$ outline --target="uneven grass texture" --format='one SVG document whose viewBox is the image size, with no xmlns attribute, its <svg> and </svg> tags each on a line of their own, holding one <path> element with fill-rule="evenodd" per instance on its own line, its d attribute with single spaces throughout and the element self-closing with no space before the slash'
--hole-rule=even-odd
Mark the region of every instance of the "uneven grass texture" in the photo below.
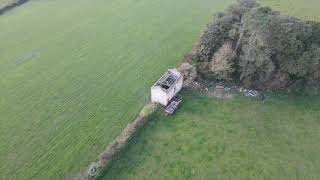
<svg viewBox="0 0 320 180">
<path fill-rule="evenodd" d="M 299 18 L 311 20 L 315 20 L 320 21 L 320 1 L 318 0 L 257 0 L 260 2 L 264 5 L 265 5 L 269 6 L 286 14 L 289 15 L 295 16 Z"/>
<path fill-rule="evenodd" d="M 76 0 L 55 0 L 53 1 L 32 1 L 0 17 L 0 138 L 1 142 L 0 151 L 0 175 L 5 177 L 21 179 L 61 179 L 75 174 L 88 165 L 103 149 L 134 117 L 145 101 L 152 83 L 169 67 L 175 66 L 180 60 L 184 53 L 188 51 L 198 37 L 201 30 L 212 14 L 225 8 L 231 0 L 224 1 L 216 0 Z"/>
<path fill-rule="evenodd" d="M 239 97 L 232 101 L 223 101 L 190 92 L 183 93 L 184 103 L 174 116 L 168 118 L 161 112 L 157 113 L 124 154 L 105 175 L 104 179 L 123 179 L 138 180 L 147 179 L 242 179 L 317 179 L 320 175 L 320 156 L 319 152 L 320 146 L 319 142 L 320 136 L 320 97 L 315 98 L 282 96 L 270 98 L 265 104 L 257 100 Z"/>
<path fill-rule="evenodd" d="M 112 169 L 105 174 L 104 179 L 186 179 L 286 179 L 290 180 L 297 179 L 318 179 L 320 175 L 320 155 L 318 151 L 320 147 L 319 143 L 320 137 L 320 97 L 309 98 L 305 97 L 272 97 L 271 101 L 266 104 L 257 101 L 240 98 L 230 102 L 225 102 L 192 93 L 184 93 L 184 104 L 175 116 L 167 118 L 161 113 L 156 114 L 145 130 L 136 139 L 125 154 L 113 165 Z M 320 0 L 259 0 L 264 5 L 268 5 L 286 14 L 309 20 L 320 20 Z"/>
</svg>

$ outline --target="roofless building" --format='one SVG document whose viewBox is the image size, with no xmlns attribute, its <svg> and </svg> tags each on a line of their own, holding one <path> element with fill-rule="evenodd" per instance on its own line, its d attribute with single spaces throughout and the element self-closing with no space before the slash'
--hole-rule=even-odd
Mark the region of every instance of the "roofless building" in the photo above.
<svg viewBox="0 0 320 180">
<path fill-rule="evenodd" d="M 177 69 L 169 69 L 151 88 L 151 101 L 159 103 L 165 106 L 167 106 L 171 99 L 181 90 L 183 83 L 183 78 L 182 74 L 177 71 Z"/>
</svg>

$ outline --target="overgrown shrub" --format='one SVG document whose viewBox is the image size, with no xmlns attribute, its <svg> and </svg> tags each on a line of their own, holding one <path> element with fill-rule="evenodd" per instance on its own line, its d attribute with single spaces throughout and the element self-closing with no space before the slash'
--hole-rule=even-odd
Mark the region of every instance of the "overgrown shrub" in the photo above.
<svg viewBox="0 0 320 180">
<path fill-rule="evenodd" d="M 156 109 L 157 108 L 157 104 L 153 103 L 148 103 L 148 104 L 144 106 L 142 110 L 140 112 L 139 116 L 142 117 L 147 117 L 153 113 Z"/>
<path fill-rule="evenodd" d="M 184 81 L 183 86 L 186 87 L 190 86 L 195 79 L 196 79 L 198 75 L 196 67 L 191 65 L 190 63 L 184 62 L 186 63 L 179 64 L 181 65 L 177 68 L 179 72 L 183 75 L 184 79 Z"/>
<path fill-rule="evenodd" d="M 306 89 L 318 91 L 320 82 L 319 76 L 320 72 L 319 62 L 320 42 L 320 23 L 308 21 L 304 21 L 291 17 L 283 15 L 266 7 L 262 7 L 253 0 L 242 0 L 236 5 L 231 6 L 226 12 L 217 14 L 212 22 L 207 27 L 203 33 L 196 47 L 196 54 L 197 68 L 200 74 L 206 78 L 213 79 L 230 79 L 242 82 L 243 86 L 259 89 L 286 90 L 293 91 L 302 91 Z M 225 49 L 225 43 L 230 43 L 228 48 L 236 50 L 234 56 L 225 56 L 221 47 Z M 234 73 L 235 77 L 230 75 Z M 234 67 L 235 69 L 229 68 Z"/>
<path fill-rule="evenodd" d="M 98 162 L 94 162 L 89 166 L 88 171 L 89 172 L 87 172 L 90 177 L 95 178 L 101 176 L 102 168 Z"/>
<path fill-rule="evenodd" d="M 99 164 L 105 169 L 110 165 L 115 156 L 116 156 L 127 146 L 130 141 L 134 136 L 147 121 L 149 116 L 157 109 L 157 105 L 153 103 L 149 103 L 144 106 L 139 115 L 133 122 L 128 124 L 126 128 L 122 130 L 122 132 L 114 139 L 112 143 L 107 146 L 106 150 L 102 153 L 101 154 L 99 160 Z"/>
<path fill-rule="evenodd" d="M 226 42 L 214 55 L 210 63 L 209 62 L 210 66 L 209 68 L 213 77 L 214 78 L 220 80 L 231 80 L 233 75 L 235 71 L 234 64 L 234 59 L 236 55 L 235 51 L 232 48 L 232 47 L 231 43 Z"/>
<path fill-rule="evenodd" d="M 82 172 L 77 176 L 73 179 L 81 180 L 91 178 L 95 179 L 101 175 L 101 172 L 107 170 L 110 166 L 112 162 L 126 147 L 130 142 L 130 141 L 139 131 L 146 123 L 148 119 L 149 116 L 157 110 L 157 104 L 151 103 L 147 103 L 141 111 L 137 118 L 131 123 L 128 124 L 125 129 L 123 129 L 119 135 L 112 141 L 100 155 L 98 161 L 91 164 L 87 170 L 87 172 Z"/>
<path fill-rule="evenodd" d="M 99 160 L 99 165 L 104 169 L 108 168 L 116 156 L 128 145 L 130 141 L 138 131 L 140 127 L 142 127 L 146 121 L 146 118 L 138 116 L 140 117 L 136 118 L 134 122 L 128 124 L 126 128 L 114 139 L 112 143 L 108 145 L 104 152 L 101 153 Z"/>
</svg>

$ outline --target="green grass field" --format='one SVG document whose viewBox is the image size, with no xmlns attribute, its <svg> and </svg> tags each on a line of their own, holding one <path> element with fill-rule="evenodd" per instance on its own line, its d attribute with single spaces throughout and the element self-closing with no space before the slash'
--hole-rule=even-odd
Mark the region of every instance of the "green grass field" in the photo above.
<svg viewBox="0 0 320 180">
<path fill-rule="evenodd" d="M 0 5 L 5 4 L 6 4 L 11 1 L 13 0 L 0 0 Z"/>
<path fill-rule="evenodd" d="M 166 118 L 160 110 L 155 114 L 147 126 L 132 143 L 120 159 L 115 162 L 110 170 L 106 172 L 103 179 L 236 179 L 318 179 L 320 175 L 320 155 L 318 151 L 320 136 L 320 97 L 297 97 L 281 95 L 274 95 L 265 104 L 257 100 L 240 97 L 228 102 L 222 101 L 192 92 L 183 92 L 184 103 L 175 116 Z M 310 20 L 320 20 L 319 2 L 315 0 L 307 3 L 302 0 L 279 1 L 275 0 L 261 0 L 263 5 L 268 5 L 287 14 Z"/>
<path fill-rule="evenodd" d="M 270 6 L 274 9 L 281 11 L 283 13 L 290 15 L 295 16 L 299 18 L 311 20 L 320 20 L 320 13 L 319 9 L 320 5 L 320 1 L 318 0 L 257 0 L 260 2 L 264 5 Z"/>
<path fill-rule="evenodd" d="M 0 5 L 3 4 L 5 4 L 11 1 L 12 0 L 0 0 Z"/>
<path fill-rule="evenodd" d="M 169 67 L 175 66 L 180 60 L 184 53 L 188 51 L 198 37 L 201 30 L 212 14 L 225 8 L 231 1 L 209 0 L 120 0 L 56 0 L 54 1 L 32 1 L 5 14 L 0 17 L 0 137 L 1 141 L 0 152 L 0 178 L 5 177 L 20 179 L 59 179 L 76 174 L 94 160 L 109 142 L 132 120 L 144 103 L 152 83 Z"/>
<path fill-rule="evenodd" d="M 320 147 L 319 141 L 320 137 L 320 97 L 312 97 L 272 96 L 265 104 L 261 101 L 242 97 L 238 97 L 231 101 L 224 101 L 191 92 L 183 92 L 184 101 L 181 107 L 177 112 L 175 116 L 167 117 L 160 111 L 153 116 L 147 126 L 132 143 L 123 155 L 105 175 L 105 179 L 138 179 L 243 179 L 317 179 L 320 175 L 320 155 L 318 151 Z"/>
<path fill-rule="evenodd" d="M 120 131 L 132 120 L 144 103 L 152 83 L 169 67 L 176 65 L 197 39 L 202 28 L 212 14 L 223 9 L 234 0 L 92 0 L 56 0 L 54 1 L 32 1 L 0 17 L 0 163 L 0 178 L 21 179 L 61 179 L 75 174 L 86 167 Z M 115 179 L 182 178 L 231 177 L 252 177 L 256 176 L 267 177 L 274 172 L 274 177 L 310 177 L 319 175 L 319 157 L 317 153 L 319 137 L 319 99 L 281 98 L 265 105 L 258 102 L 241 99 L 234 102 L 226 103 L 209 99 L 198 94 L 185 93 L 185 104 L 175 117 L 167 119 L 158 113 L 129 149 L 106 176 Z M 283 12 L 300 17 L 315 19 L 319 17 L 315 0 L 308 4 L 301 0 L 291 0 L 291 7 L 282 2 L 264 0 Z M 252 112 L 253 107 L 258 110 Z"/>
</svg>

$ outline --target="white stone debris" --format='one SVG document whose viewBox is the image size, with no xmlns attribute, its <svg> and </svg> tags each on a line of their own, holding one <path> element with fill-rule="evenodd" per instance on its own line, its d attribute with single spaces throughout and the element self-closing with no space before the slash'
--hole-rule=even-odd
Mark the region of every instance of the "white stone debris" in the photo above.
<svg viewBox="0 0 320 180">
<path fill-rule="evenodd" d="M 246 90 L 245 92 L 245 96 L 248 97 L 258 97 L 259 96 L 259 92 L 254 90 Z"/>
</svg>

